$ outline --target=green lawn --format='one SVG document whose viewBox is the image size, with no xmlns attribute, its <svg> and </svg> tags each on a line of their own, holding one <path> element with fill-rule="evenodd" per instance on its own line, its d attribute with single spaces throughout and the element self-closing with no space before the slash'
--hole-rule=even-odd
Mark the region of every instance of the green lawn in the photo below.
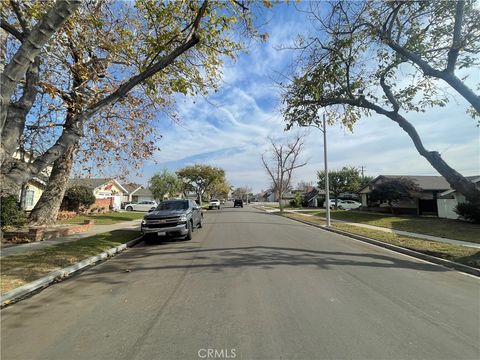
<svg viewBox="0 0 480 360">
<path fill-rule="evenodd" d="M 472 248 L 425 240 L 374 230 L 362 228 L 346 224 L 336 223 L 331 226 L 338 229 L 384 242 L 423 253 L 433 256 L 460 263 L 473 267 L 480 268 L 480 250 Z"/>
<path fill-rule="evenodd" d="M 392 216 L 388 214 L 379 214 L 356 211 L 339 211 L 332 210 L 331 215 L 332 219 L 347 221 L 366 224 L 398 230 L 406 231 L 460 240 L 480 243 L 480 225 L 463 222 L 463 221 L 430 217 L 398 216 Z M 316 212 L 306 211 L 300 213 L 313 214 L 320 216 L 325 216 L 325 211 L 321 210 Z"/>
<path fill-rule="evenodd" d="M 139 231 L 125 230 L 115 230 L 117 231 L 108 232 L 85 238 L 72 242 L 55 245 L 44 249 L 6 257 L 0 259 L 1 273 L 1 284 L 0 289 L 2 293 L 6 292 L 35 280 L 47 274 L 52 271 L 66 267 L 94 255 L 127 242 L 140 236 Z"/>
<path fill-rule="evenodd" d="M 94 220 L 95 224 L 102 225 L 108 225 L 117 223 L 122 222 L 134 220 L 143 218 L 145 214 L 144 212 L 113 212 L 109 213 L 90 215 L 79 215 L 74 218 L 59 221 L 59 223 L 80 224 L 84 222 L 84 220 Z"/>
<path fill-rule="evenodd" d="M 363 236 L 380 241 L 416 251 L 437 257 L 464 264 L 473 267 L 480 268 L 480 250 L 472 248 L 413 238 L 406 236 L 358 227 L 353 225 L 338 223 L 333 223 L 332 227 L 351 233 Z M 285 213 L 284 216 L 294 219 L 310 222 L 321 225 L 325 222 L 317 217 L 311 217 L 299 214 Z"/>
</svg>

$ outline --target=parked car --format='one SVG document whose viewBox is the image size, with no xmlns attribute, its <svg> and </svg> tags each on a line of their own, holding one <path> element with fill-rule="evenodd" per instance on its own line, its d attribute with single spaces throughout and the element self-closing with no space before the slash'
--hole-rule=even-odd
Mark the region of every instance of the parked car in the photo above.
<svg viewBox="0 0 480 360">
<path fill-rule="evenodd" d="M 217 199 L 211 199 L 209 203 L 209 207 L 208 207 L 210 210 L 214 208 L 220 209 L 220 201 Z"/>
<path fill-rule="evenodd" d="M 345 210 L 356 209 L 360 208 L 362 205 L 361 203 L 353 200 L 342 200 L 342 204 L 340 205 L 339 203 L 339 209 Z"/>
<path fill-rule="evenodd" d="M 242 207 L 243 209 L 243 200 L 241 199 L 235 199 L 234 202 L 234 208 L 237 207 Z"/>
<path fill-rule="evenodd" d="M 344 200 L 338 199 L 338 209 L 343 210 L 357 209 L 361 207 L 363 205 L 362 204 L 356 201 L 352 200 Z M 330 210 L 335 208 L 335 199 L 329 199 L 330 206 Z M 325 202 L 323 203 L 324 207 L 325 207 Z"/>
<path fill-rule="evenodd" d="M 144 241 L 147 242 L 159 236 L 167 236 L 171 235 L 180 236 L 185 236 L 185 240 L 191 240 L 193 232 L 195 228 L 202 228 L 203 224 L 203 213 L 201 208 L 192 200 L 168 200 L 160 203 L 155 210 L 145 215 L 141 225 L 141 231 L 144 236 Z"/>
<path fill-rule="evenodd" d="M 155 208 L 159 205 L 154 201 L 141 201 L 143 202 L 135 203 L 131 203 L 125 204 L 125 210 L 128 211 L 148 211 L 153 208 Z"/>
</svg>

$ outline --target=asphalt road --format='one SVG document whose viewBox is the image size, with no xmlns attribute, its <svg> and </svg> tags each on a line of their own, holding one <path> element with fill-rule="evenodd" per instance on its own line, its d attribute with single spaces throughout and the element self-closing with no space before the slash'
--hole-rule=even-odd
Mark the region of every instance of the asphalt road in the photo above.
<svg viewBox="0 0 480 360">
<path fill-rule="evenodd" d="M 172 241 L 147 246 L 142 244 L 63 283 L 57 284 L 30 298 L 1 311 L 1 359 L 57 359 L 61 360 L 76 359 L 200 359 L 204 358 L 269 359 L 480 359 L 480 283 L 479 279 L 289 220 L 246 207 L 242 209 L 225 209 L 207 212 L 205 228 L 195 231 L 193 241 Z"/>
</svg>

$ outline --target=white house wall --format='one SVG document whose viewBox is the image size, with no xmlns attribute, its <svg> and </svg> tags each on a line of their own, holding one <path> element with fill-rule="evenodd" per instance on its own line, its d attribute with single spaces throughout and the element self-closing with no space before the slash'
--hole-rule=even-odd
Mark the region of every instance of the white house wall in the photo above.
<svg viewBox="0 0 480 360">
<path fill-rule="evenodd" d="M 438 215 L 439 218 L 458 219 L 458 215 L 454 212 L 454 209 L 458 203 L 456 199 L 437 199 Z"/>
</svg>

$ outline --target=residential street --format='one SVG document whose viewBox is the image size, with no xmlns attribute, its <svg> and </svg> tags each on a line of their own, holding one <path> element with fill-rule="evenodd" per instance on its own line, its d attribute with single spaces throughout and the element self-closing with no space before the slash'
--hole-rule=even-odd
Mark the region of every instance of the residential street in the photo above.
<svg viewBox="0 0 480 360">
<path fill-rule="evenodd" d="M 268 214 L 247 206 L 240 209 L 227 208 L 205 212 L 205 228 L 194 231 L 192 241 L 173 241 L 149 245 L 141 244 L 110 260 L 64 282 L 57 284 L 30 298 L 1 311 L 1 360 L 136 359 L 207 359 L 208 349 L 223 350 L 223 358 L 254 359 L 480 359 L 480 281 L 473 277 L 305 225 L 279 216 Z"/>
</svg>

